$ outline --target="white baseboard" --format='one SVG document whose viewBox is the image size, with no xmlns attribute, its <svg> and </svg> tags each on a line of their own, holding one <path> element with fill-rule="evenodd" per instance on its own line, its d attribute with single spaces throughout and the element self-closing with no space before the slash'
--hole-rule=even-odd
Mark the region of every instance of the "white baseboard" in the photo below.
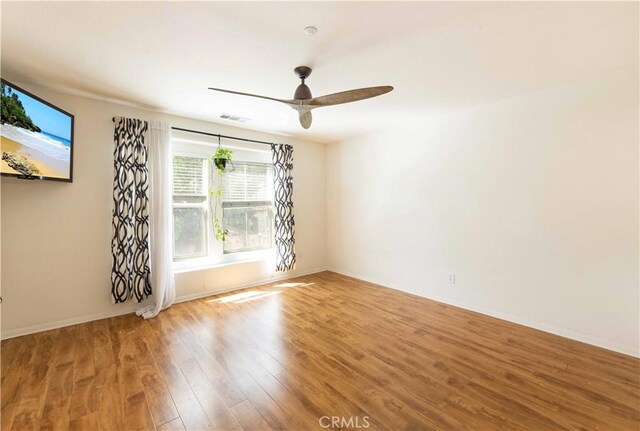
<svg viewBox="0 0 640 431">
<path fill-rule="evenodd" d="M 543 323 L 497 311 L 458 301 L 453 301 L 447 298 L 435 297 L 429 297 L 405 291 L 399 288 L 391 287 L 387 283 L 370 278 L 361 274 L 356 274 L 341 270 L 329 267 L 328 270 L 335 273 L 354 278 L 395 290 L 400 291 L 457 307 L 528 327 L 581 342 L 616 352 L 635 357 L 640 357 L 640 353 L 637 347 L 633 346 L 611 344 L 608 340 L 604 340 L 570 330 Z"/>
<path fill-rule="evenodd" d="M 45 331 L 103 319 L 133 313 L 137 308 L 139 304 L 118 304 L 117 309 L 112 311 L 93 314 L 75 318 L 65 319 L 53 322 L 34 325 L 2 332 L 1 337 L 2 340 Z"/>
<path fill-rule="evenodd" d="M 133 313 L 139 308 L 139 304 L 133 303 L 118 304 L 118 310 L 93 314 L 75 318 L 67 319 L 10 330 L 2 332 L 1 337 L 2 340 L 45 331 L 103 319 Z M 326 267 L 313 269 L 304 271 L 291 271 L 278 276 L 258 280 L 248 283 L 241 284 L 220 290 L 210 291 L 195 294 L 185 295 L 177 297 L 175 303 L 185 302 L 191 300 L 248 288 L 277 281 L 285 280 L 321 272 L 326 271 Z"/>
</svg>

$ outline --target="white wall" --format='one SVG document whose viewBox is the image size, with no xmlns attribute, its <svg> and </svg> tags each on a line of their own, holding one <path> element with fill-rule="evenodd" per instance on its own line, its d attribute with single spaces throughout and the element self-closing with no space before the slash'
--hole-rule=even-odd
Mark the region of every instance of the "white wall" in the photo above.
<svg viewBox="0 0 640 431">
<path fill-rule="evenodd" d="M 2 303 L 1 329 L 3 338 L 66 324 L 130 312 L 137 307 L 132 303 L 112 305 L 110 298 L 111 238 L 111 201 L 113 174 L 113 125 L 111 118 L 118 115 L 149 119 L 164 119 L 177 126 L 263 140 L 289 143 L 294 146 L 294 202 L 295 208 L 297 264 L 296 270 L 285 275 L 293 275 L 319 271 L 326 267 L 325 238 L 325 145 L 222 126 L 54 92 L 30 85 L 21 86 L 75 115 L 74 183 L 42 182 L 3 178 L 1 182 L 1 270 Z M 284 275 L 274 272 L 272 264 L 263 261 L 176 274 L 178 298 L 188 298 L 270 280 Z"/>
<path fill-rule="evenodd" d="M 580 83 L 425 121 L 407 122 L 388 132 L 354 139 L 330 146 L 327 156 L 328 230 L 328 252 L 330 269 L 384 285 L 634 355 L 639 356 L 639 186 L 639 149 L 638 71 L 637 67 Z M 448 283 L 449 273 L 456 273 L 456 284 Z"/>
</svg>

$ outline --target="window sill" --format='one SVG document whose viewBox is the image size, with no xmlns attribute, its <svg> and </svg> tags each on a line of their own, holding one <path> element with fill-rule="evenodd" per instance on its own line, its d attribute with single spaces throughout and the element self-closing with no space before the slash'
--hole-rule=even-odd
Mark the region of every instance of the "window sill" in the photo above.
<svg viewBox="0 0 640 431">
<path fill-rule="evenodd" d="M 238 253 L 229 257 L 222 261 L 214 261 L 207 257 L 196 258 L 179 261 L 174 261 L 173 266 L 173 270 L 174 274 L 198 271 L 220 268 L 250 263 L 265 262 L 274 259 L 274 249 L 266 249 L 268 250 L 263 250 L 248 252 Z"/>
</svg>

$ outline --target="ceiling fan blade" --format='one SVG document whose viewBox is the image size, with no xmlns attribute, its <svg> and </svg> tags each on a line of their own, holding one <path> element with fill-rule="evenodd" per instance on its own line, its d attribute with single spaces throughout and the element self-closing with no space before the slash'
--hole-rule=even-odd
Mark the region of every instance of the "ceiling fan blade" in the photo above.
<svg viewBox="0 0 640 431">
<path fill-rule="evenodd" d="M 371 87 L 352 90 L 331 94 L 311 99 L 305 102 L 305 104 L 311 107 L 316 107 L 329 106 L 347 103 L 366 99 L 385 94 L 393 90 L 393 86 L 379 86 L 377 87 Z"/>
<path fill-rule="evenodd" d="M 309 129 L 312 123 L 312 115 L 310 111 L 308 110 L 301 111 L 303 110 L 299 111 L 299 117 L 300 123 L 304 129 Z"/>
<path fill-rule="evenodd" d="M 280 99 L 264 96 L 257 95 L 248 93 L 239 92 L 235 91 L 209 87 L 208 89 L 211 90 L 222 92 L 239 95 L 258 98 L 275 101 L 283 103 L 289 105 L 296 104 L 296 100 L 290 100 Z"/>
</svg>

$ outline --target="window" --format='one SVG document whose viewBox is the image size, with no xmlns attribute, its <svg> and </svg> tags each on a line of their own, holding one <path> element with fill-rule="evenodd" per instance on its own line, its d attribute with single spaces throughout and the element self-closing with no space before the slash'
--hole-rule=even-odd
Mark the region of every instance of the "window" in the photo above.
<svg viewBox="0 0 640 431">
<path fill-rule="evenodd" d="M 223 175 L 222 193 L 223 225 L 228 231 L 227 239 L 224 243 L 224 253 L 231 253 L 235 252 L 271 248 L 273 240 L 273 170 L 270 164 L 260 163 L 234 162 L 236 169 Z"/>
<path fill-rule="evenodd" d="M 196 258 L 206 259 L 211 262 L 226 262 L 236 253 L 270 249 L 273 245 L 273 224 L 274 220 L 273 199 L 273 169 L 271 163 L 234 161 L 234 169 L 222 175 L 222 207 L 218 211 L 224 228 L 229 231 L 225 243 L 217 241 L 213 237 L 213 223 L 209 198 L 209 162 L 206 156 L 174 154 L 173 159 L 174 260 L 184 260 Z"/>
<path fill-rule="evenodd" d="M 179 156 L 173 156 L 173 204 L 174 226 L 174 259 L 181 259 L 206 256 L 208 252 L 208 222 L 209 216 L 207 196 L 207 160 L 203 158 Z"/>
</svg>

